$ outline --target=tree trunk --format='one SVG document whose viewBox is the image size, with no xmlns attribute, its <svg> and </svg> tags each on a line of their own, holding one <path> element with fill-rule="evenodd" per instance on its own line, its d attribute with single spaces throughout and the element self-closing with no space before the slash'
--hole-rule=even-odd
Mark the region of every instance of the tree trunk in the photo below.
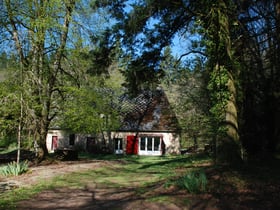
<svg viewBox="0 0 280 210">
<path fill-rule="evenodd" d="M 227 70 L 229 76 L 227 84 L 229 95 L 229 99 L 224 99 L 226 104 L 223 110 L 224 114 L 222 114 L 223 118 L 220 125 L 220 129 L 224 127 L 225 133 L 219 131 L 216 141 L 216 159 L 217 163 L 235 163 L 239 162 L 243 159 L 241 151 L 241 145 L 239 139 L 238 115 L 238 110 L 236 102 L 236 90 L 233 77 L 231 75 Z"/>
<path fill-rule="evenodd" d="M 42 136 L 41 137 L 39 140 L 40 144 L 39 144 L 41 151 L 40 153 L 39 151 L 38 159 L 40 160 L 44 160 L 47 156 L 48 158 L 49 154 L 46 143 L 46 137 Z"/>
<path fill-rule="evenodd" d="M 237 96 L 235 82 L 235 75 L 238 70 L 235 66 L 234 51 L 232 48 L 231 31 L 231 27 L 236 19 L 234 11 L 230 1 L 223 1 L 217 0 L 215 4 L 211 4 L 210 12 L 206 14 L 207 31 L 209 40 L 212 44 L 208 46 L 209 58 L 209 64 L 211 64 L 211 76 L 209 84 L 210 91 L 213 104 L 212 105 L 211 111 L 213 115 L 213 138 L 216 139 L 216 162 L 222 162 L 231 163 L 241 159 L 238 129 L 238 110 L 236 102 Z"/>
</svg>

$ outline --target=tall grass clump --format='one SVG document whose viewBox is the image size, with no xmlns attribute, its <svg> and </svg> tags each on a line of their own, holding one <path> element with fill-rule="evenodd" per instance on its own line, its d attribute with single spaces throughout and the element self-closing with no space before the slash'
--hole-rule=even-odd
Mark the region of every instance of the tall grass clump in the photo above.
<svg viewBox="0 0 280 210">
<path fill-rule="evenodd" d="M 181 188 L 187 189 L 190 193 L 196 193 L 205 192 L 206 190 L 206 186 L 208 182 L 205 172 L 201 170 L 197 170 L 199 171 L 192 171 L 188 173 L 182 177 L 178 180 L 178 186 Z"/>
<path fill-rule="evenodd" d="M 14 162 L 8 163 L 9 164 L 1 167 L 0 168 L 0 174 L 6 176 L 17 176 L 24 173 L 28 171 L 28 162 L 26 161 L 20 162 L 18 165 L 17 162 L 13 161 Z"/>
</svg>

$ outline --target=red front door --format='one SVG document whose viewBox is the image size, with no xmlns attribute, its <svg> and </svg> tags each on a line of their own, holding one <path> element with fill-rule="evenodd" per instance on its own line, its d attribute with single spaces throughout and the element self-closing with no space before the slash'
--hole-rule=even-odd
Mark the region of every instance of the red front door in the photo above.
<svg viewBox="0 0 280 210">
<path fill-rule="evenodd" d="M 128 135 L 130 136 L 127 136 L 126 153 L 127 154 L 138 154 L 138 139 L 137 137 L 133 135 Z"/>
</svg>

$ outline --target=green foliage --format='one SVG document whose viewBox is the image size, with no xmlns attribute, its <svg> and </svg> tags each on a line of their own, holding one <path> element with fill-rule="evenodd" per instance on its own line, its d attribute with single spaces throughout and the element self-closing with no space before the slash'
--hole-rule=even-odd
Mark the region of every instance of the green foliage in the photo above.
<svg viewBox="0 0 280 210">
<path fill-rule="evenodd" d="M 206 191 L 206 187 L 208 182 L 205 172 L 201 170 L 197 171 L 192 171 L 188 173 L 182 177 L 178 180 L 178 185 L 179 187 L 187 189 L 190 193 L 197 193 L 204 192 Z"/>
<path fill-rule="evenodd" d="M 110 90 L 105 88 L 100 88 L 96 87 L 91 89 L 86 87 L 79 88 L 68 88 L 68 99 L 64 105 L 64 111 L 62 114 L 60 124 L 61 127 L 66 128 L 78 133 L 95 133 L 103 131 L 112 130 L 118 126 L 118 115 L 116 110 L 114 109 L 115 99 L 114 93 Z"/>
<path fill-rule="evenodd" d="M 6 81 L 0 83 L 0 104 L 1 102 L 0 111 L 0 131 L 6 130 L 5 131 L 7 132 L 12 131 L 17 127 L 20 109 L 19 88 L 14 84 L 10 81 L 6 80 Z"/>
<path fill-rule="evenodd" d="M 165 87 L 166 91 L 170 103 L 176 113 L 182 133 L 181 144 L 183 147 L 196 146 L 204 146 L 204 144 L 209 143 L 209 99 L 206 86 L 207 82 L 204 74 L 205 65 L 202 59 L 198 57 L 193 61 L 193 70 L 182 66 L 182 62 L 179 66 L 178 61 L 172 56 L 169 48 L 165 48 L 164 55 L 165 59 L 161 64 L 161 68 L 165 71 L 165 76 L 162 82 Z"/>
<path fill-rule="evenodd" d="M 8 148 L 13 147 L 15 146 L 16 148 L 16 136 L 6 135 L 6 134 L 4 131 L 1 135 L 0 142 L 0 147 Z"/>
<path fill-rule="evenodd" d="M 15 162 L 12 162 L 5 166 L 0 167 L 0 174 L 6 176 L 17 176 L 24 173 L 28 171 L 28 161 L 22 161 L 24 162 L 20 162 L 19 164 Z"/>
<path fill-rule="evenodd" d="M 212 115 L 216 125 L 218 125 L 219 128 L 216 130 L 223 132 L 224 128 L 220 127 L 222 122 L 225 120 L 225 115 L 226 109 L 230 95 L 229 89 L 228 88 L 228 84 L 229 78 L 228 71 L 224 66 L 220 66 L 219 69 L 215 69 L 210 75 L 210 80 L 207 87 L 210 92 L 210 94 L 212 105 L 210 111 Z"/>
</svg>

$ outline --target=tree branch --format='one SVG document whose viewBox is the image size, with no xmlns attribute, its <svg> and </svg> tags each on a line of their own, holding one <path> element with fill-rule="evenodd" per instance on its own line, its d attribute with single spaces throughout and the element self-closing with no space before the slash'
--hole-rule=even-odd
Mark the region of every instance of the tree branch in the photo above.
<svg viewBox="0 0 280 210">
<path fill-rule="evenodd" d="M 206 57 L 207 56 L 204 52 L 196 50 L 192 50 L 192 51 L 182 54 L 178 60 L 177 59 L 176 65 L 180 62 L 182 58 L 191 54 L 200 54 Z"/>
<path fill-rule="evenodd" d="M 25 58 L 22 45 L 19 38 L 17 26 L 16 28 L 16 21 L 14 19 L 12 11 L 11 4 L 10 0 L 5 0 L 5 4 L 7 9 L 8 17 L 9 18 L 12 29 L 11 31 L 14 41 L 15 41 L 16 49 L 20 57 L 20 60 L 24 67 L 28 66 L 28 62 Z"/>
<path fill-rule="evenodd" d="M 59 49 L 57 50 L 56 57 L 54 64 L 54 70 L 57 71 L 61 68 L 61 60 L 63 56 L 63 52 L 66 46 L 67 39 L 68 35 L 69 27 L 71 19 L 72 12 L 75 5 L 75 0 L 69 0 L 65 2 L 66 6 L 66 13 L 64 19 L 62 35 L 61 36 Z"/>
</svg>

